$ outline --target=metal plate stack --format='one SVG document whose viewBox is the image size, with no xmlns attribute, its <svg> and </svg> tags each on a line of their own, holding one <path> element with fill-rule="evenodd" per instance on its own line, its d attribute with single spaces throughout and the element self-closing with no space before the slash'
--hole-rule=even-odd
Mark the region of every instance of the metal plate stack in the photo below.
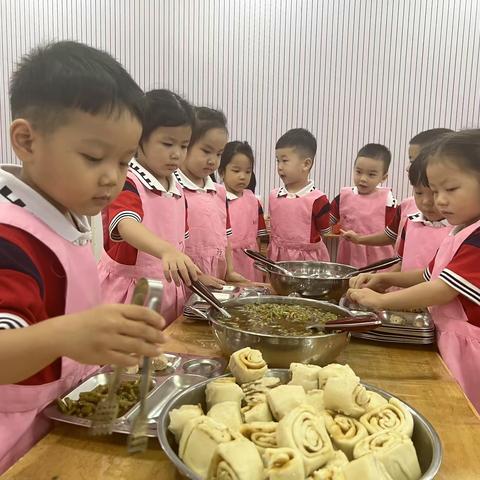
<svg viewBox="0 0 480 480">
<path fill-rule="evenodd" d="M 229 285 L 225 285 L 222 290 L 212 290 L 213 295 L 220 301 L 226 301 L 238 298 L 262 296 L 270 294 L 269 288 L 265 287 L 254 286 L 250 287 L 238 287 Z M 183 314 L 185 318 L 192 320 L 204 320 L 195 310 L 195 309 L 206 313 L 210 308 L 208 304 L 196 294 L 192 294 L 187 301 L 184 307 Z"/>
<path fill-rule="evenodd" d="M 435 330 L 433 321 L 428 311 L 420 312 L 392 311 L 383 310 L 375 312 L 382 321 L 382 326 L 372 331 L 351 334 L 353 337 L 382 342 L 405 344 L 418 344 L 423 345 L 435 343 Z M 359 306 L 350 304 L 343 298 L 340 304 L 348 309 L 353 313 L 363 314 L 366 311 Z"/>
</svg>

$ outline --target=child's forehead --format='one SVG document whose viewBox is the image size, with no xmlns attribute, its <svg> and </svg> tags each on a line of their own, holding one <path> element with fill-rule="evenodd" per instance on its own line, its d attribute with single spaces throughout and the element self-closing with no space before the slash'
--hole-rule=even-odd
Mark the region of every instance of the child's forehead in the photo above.
<svg viewBox="0 0 480 480">
<path fill-rule="evenodd" d="M 383 172 L 384 162 L 380 159 L 368 157 L 361 156 L 356 158 L 355 162 L 355 166 L 357 167 L 364 168 L 371 170 L 382 170 Z"/>
<path fill-rule="evenodd" d="M 290 146 L 292 147 L 286 147 L 278 148 L 275 150 L 277 158 L 286 157 L 300 157 L 299 153 L 296 147 L 294 146 Z"/>
</svg>

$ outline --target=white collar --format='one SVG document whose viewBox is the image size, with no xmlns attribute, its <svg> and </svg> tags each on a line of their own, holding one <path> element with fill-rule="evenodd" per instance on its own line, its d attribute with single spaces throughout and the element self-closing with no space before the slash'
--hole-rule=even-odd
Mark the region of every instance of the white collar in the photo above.
<svg viewBox="0 0 480 480">
<path fill-rule="evenodd" d="M 215 184 L 212 179 L 208 175 L 205 179 L 205 183 L 204 187 L 201 187 L 192 182 L 179 168 L 174 173 L 174 174 L 179 184 L 186 189 L 194 191 L 198 191 L 198 190 L 207 192 L 210 191 L 215 191 L 216 193 L 216 188 Z"/>
<path fill-rule="evenodd" d="M 168 194 L 180 197 L 181 193 L 178 189 L 176 185 L 177 181 L 175 176 L 172 173 L 168 179 L 169 183 L 168 192 L 165 188 L 157 178 L 149 171 L 139 163 L 136 159 L 132 159 L 129 163 L 129 168 L 131 172 L 135 175 L 144 186 L 150 190 L 156 190 L 166 194 Z"/>
<path fill-rule="evenodd" d="M 227 190 L 226 195 L 227 200 L 231 200 L 230 201 L 238 199 L 239 197 L 235 194 L 228 191 Z"/>
<path fill-rule="evenodd" d="M 77 245 L 84 245 L 92 240 L 92 233 L 88 220 L 86 216 L 78 216 L 70 212 L 64 215 L 53 205 L 49 202 L 40 194 L 20 179 L 21 167 L 16 165 L 0 165 L 0 203 L 11 203 L 24 208 L 44 223 L 67 241 Z"/>
<path fill-rule="evenodd" d="M 315 190 L 315 186 L 313 181 L 309 179 L 309 183 L 303 188 L 297 192 L 295 193 L 288 192 L 288 190 L 283 186 L 278 190 L 277 197 L 281 197 L 284 196 L 288 198 L 297 198 L 302 197 Z"/>
<path fill-rule="evenodd" d="M 397 201 L 393 195 L 393 194 L 391 190 L 389 190 L 386 202 L 386 206 L 389 207 L 396 207 L 397 205 Z M 352 191 L 354 195 L 360 195 L 356 186 L 352 186 Z M 377 190 L 383 187 L 376 187 L 376 191 Z"/>
<path fill-rule="evenodd" d="M 445 227 L 451 226 L 446 219 L 443 219 L 439 221 L 430 221 L 425 218 L 422 212 L 419 211 L 408 216 L 408 219 L 413 222 L 419 223 L 423 223 L 424 225 L 429 226 L 436 228 Z"/>
</svg>

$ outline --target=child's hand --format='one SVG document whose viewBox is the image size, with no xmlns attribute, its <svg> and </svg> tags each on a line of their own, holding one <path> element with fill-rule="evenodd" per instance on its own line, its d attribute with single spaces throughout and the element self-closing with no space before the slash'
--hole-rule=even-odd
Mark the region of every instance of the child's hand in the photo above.
<svg viewBox="0 0 480 480">
<path fill-rule="evenodd" d="M 234 271 L 233 271 L 225 273 L 227 274 L 225 278 L 227 282 L 236 283 L 251 283 L 251 282 L 240 274 Z"/>
<path fill-rule="evenodd" d="M 349 289 L 347 292 L 347 298 L 356 303 L 363 306 L 378 310 L 383 309 L 382 302 L 383 294 L 379 293 L 367 288 L 360 289 Z"/>
<path fill-rule="evenodd" d="M 199 274 L 198 278 L 205 286 L 220 290 L 221 290 L 226 283 L 226 282 L 220 279 L 213 276 L 206 274 L 202 273 L 200 274 Z"/>
<path fill-rule="evenodd" d="M 358 244 L 360 236 L 355 231 L 351 230 L 346 231 L 341 229 L 340 228 L 340 233 L 342 237 L 351 242 L 355 244 Z"/>
<path fill-rule="evenodd" d="M 354 289 L 367 288 L 371 289 L 377 292 L 383 292 L 392 286 L 392 285 L 385 276 L 384 274 L 380 273 L 363 273 L 359 275 L 354 277 L 349 280 L 349 286 Z"/>
<path fill-rule="evenodd" d="M 62 355 L 66 356 L 84 364 L 112 364 L 122 366 L 135 366 L 138 362 L 138 356 L 157 357 L 161 352 L 159 344 L 165 342 L 165 337 L 160 329 L 164 327 L 165 322 L 162 316 L 156 312 L 143 306 L 131 305 L 104 305 L 90 310 L 66 316 L 58 317 L 51 321 L 57 321 L 57 330 L 60 336 L 56 341 L 62 345 Z"/>
<path fill-rule="evenodd" d="M 188 256 L 173 247 L 162 254 L 162 260 L 165 278 L 168 282 L 173 281 L 178 287 L 182 281 L 188 286 L 190 286 L 192 281 L 197 280 L 200 272 L 198 268 Z"/>
</svg>

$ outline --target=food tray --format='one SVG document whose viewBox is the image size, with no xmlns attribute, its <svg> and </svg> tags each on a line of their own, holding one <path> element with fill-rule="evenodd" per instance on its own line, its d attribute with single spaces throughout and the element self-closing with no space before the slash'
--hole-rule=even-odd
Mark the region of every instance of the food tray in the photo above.
<svg viewBox="0 0 480 480">
<path fill-rule="evenodd" d="M 201 404 L 205 411 L 205 390 L 210 379 L 184 390 L 177 395 L 171 397 L 165 406 L 158 420 L 157 427 L 158 438 L 163 450 L 181 473 L 183 475 L 192 480 L 200 480 L 199 476 L 194 473 L 177 455 L 177 445 L 173 436 L 168 429 L 169 421 L 169 413 L 174 409 L 186 404 Z M 414 428 L 412 438 L 417 454 L 422 473 L 420 480 L 433 480 L 440 467 L 442 459 L 442 448 L 439 436 L 427 419 L 411 406 L 400 399 L 413 416 Z M 284 384 L 290 380 L 290 372 L 286 369 L 271 369 L 267 372 L 267 376 L 279 377 Z M 366 389 L 377 393 L 387 399 L 397 398 L 388 392 L 376 387 L 362 382 Z"/>
<path fill-rule="evenodd" d="M 166 402 L 175 394 L 182 390 L 207 379 L 223 374 L 226 364 L 225 358 L 213 358 L 173 353 L 164 354 L 169 361 L 167 369 L 157 372 L 152 378 L 154 387 L 147 396 L 148 425 L 149 427 L 148 436 L 156 437 L 156 420 Z M 81 392 L 91 391 L 99 385 L 107 385 L 109 376 L 112 375 L 111 367 L 104 367 L 84 380 L 81 384 L 62 396 L 61 401 L 68 397 L 72 400 L 77 400 Z M 43 412 L 50 419 L 65 423 L 91 428 L 91 419 L 62 414 L 56 403 L 52 402 Z M 113 432 L 126 434 L 130 433 L 133 420 L 138 413 L 139 402 L 116 421 Z M 141 375 L 136 374 L 122 373 L 121 381 L 139 380 Z"/>
</svg>

